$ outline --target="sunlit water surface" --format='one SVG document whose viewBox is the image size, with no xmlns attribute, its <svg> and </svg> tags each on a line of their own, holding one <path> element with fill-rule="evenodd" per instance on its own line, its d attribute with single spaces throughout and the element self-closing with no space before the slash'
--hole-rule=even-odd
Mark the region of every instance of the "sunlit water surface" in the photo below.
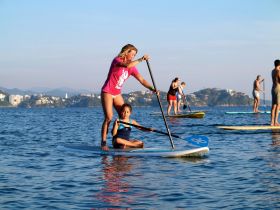
<svg viewBox="0 0 280 210">
<path fill-rule="evenodd" d="M 170 130 L 183 137 L 198 134 L 207 136 L 210 140 L 210 152 L 204 158 L 182 158 L 134 157 L 91 156 L 80 153 L 69 153 L 58 150 L 57 146 L 65 144 L 78 144 L 99 145 L 100 139 L 100 129 L 103 117 L 102 108 L 58 109 L 0 109 L 1 126 L 0 133 L 0 209 L 96 209 L 101 208 L 164 209 L 280 209 L 280 132 L 263 131 L 251 132 L 224 131 L 217 128 L 218 125 L 235 125 L 268 124 L 270 115 L 266 114 L 250 115 L 227 115 L 225 111 L 248 110 L 252 108 L 203 108 L 207 115 L 202 119 L 185 119 L 167 120 Z M 157 108 L 135 108 L 132 115 L 141 125 L 165 131 L 165 126 L 161 117 L 151 116 L 150 113 L 160 110 Z M 170 142 L 167 136 L 139 131 L 134 129 L 132 136 L 144 140 L 146 147 L 163 147 L 170 148 Z M 186 141 L 174 138 L 175 147 L 183 147 Z"/>
</svg>

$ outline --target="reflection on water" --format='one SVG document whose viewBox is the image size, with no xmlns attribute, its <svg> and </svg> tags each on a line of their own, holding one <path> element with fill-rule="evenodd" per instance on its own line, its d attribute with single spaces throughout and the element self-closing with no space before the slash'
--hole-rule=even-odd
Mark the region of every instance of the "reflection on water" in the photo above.
<svg viewBox="0 0 280 210">
<path fill-rule="evenodd" d="M 279 146 L 280 144 L 280 134 L 279 130 L 272 130 L 271 135 L 272 133 L 272 145 L 275 146 Z"/>
<path fill-rule="evenodd" d="M 125 193 L 129 192 L 131 186 L 130 185 L 125 179 L 126 175 L 130 172 L 133 166 L 128 160 L 128 158 L 123 156 L 115 156 L 111 157 L 107 156 L 103 156 L 102 159 L 104 185 L 103 187 L 97 195 L 97 197 L 102 203 L 106 203 L 111 206 L 121 206 L 124 204 L 128 204 L 133 203 L 133 199 L 128 199 L 128 196 L 123 196 L 123 193 Z M 132 196 L 129 197 L 132 198 Z"/>
<path fill-rule="evenodd" d="M 128 207 L 134 204 L 139 197 L 144 198 L 157 196 L 155 192 L 151 191 L 144 194 L 136 191 L 135 190 L 140 183 L 133 183 L 133 177 L 137 175 L 132 175 L 135 170 L 135 166 L 140 165 L 136 163 L 137 159 L 121 156 L 102 156 L 102 167 L 103 175 L 102 180 L 104 181 L 102 186 L 99 192 L 94 196 L 99 200 L 103 207 L 113 209 L 117 209 L 121 207 L 127 206 Z M 189 163 L 196 164 L 209 163 L 207 156 L 203 157 L 174 158 L 165 159 L 174 164 Z M 160 166 L 161 170 L 166 172 L 166 168 L 164 166 Z M 153 187 L 151 182 L 149 187 Z M 160 169 L 156 171 L 160 173 Z M 129 207 L 125 209 L 130 209 Z M 139 179 L 139 176 L 136 178 Z"/>
</svg>

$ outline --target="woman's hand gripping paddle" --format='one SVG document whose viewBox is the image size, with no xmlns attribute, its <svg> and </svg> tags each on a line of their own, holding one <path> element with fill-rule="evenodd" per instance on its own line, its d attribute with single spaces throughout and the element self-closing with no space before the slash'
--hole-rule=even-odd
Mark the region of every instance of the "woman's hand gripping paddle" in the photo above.
<svg viewBox="0 0 280 210">
<path fill-rule="evenodd" d="M 181 137 L 177 135 L 173 134 L 170 135 L 173 137 L 178 138 L 186 141 L 194 146 L 199 147 L 208 147 L 209 141 L 209 140 L 206 136 L 198 135 L 192 135 L 188 137 L 184 138 Z M 144 126 L 137 125 L 122 121 L 119 121 L 120 123 L 128 125 L 133 126 L 142 130 L 147 131 L 153 132 L 165 135 L 169 135 L 168 133 L 154 129 L 155 128 L 142 127 Z"/>
</svg>

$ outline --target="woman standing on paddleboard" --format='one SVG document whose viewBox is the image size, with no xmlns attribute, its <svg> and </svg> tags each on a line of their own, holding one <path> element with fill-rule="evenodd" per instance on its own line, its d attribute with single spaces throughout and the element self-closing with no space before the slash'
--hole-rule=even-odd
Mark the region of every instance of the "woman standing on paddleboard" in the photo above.
<svg viewBox="0 0 280 210">
<path fill-rule="evenodd" d="M 136 47 L 130 44 L 127 44 L 122 48 L 120 53 L 113 60 L 108 74 L 107 79 L 104 84 L 101 91 L 101 99 L 104 115 L 104 120 L 102 125 L 101 138 L 101 146 L 102 150 L 108 150 L 106 143 L 107 136 L 110 123 L 113 117 L 113 106 L 120 116 L 120 111 L 121 107 L 124 103 L 124 100 L 121 94 L 121 90 L 125 81 L 129 78 L 130 75 L 134 76 L 142 85 L 152 91 L 155 91 L 154 87 L 144 79 L 138 71 L 136 66 L 143 61 L 149 59 L 149 55 L 145 55 L 138 59 L 133 60 L 138 51 Z"/>
<path fill-rule="evenodd" d="M 176 93 L 178 92 L 179 82 L 179 78 L 176 77 L 172 82 L 170 86 L 169 90 L 167 94 L 167 99 L 168 103 L 167 114 L 170 115 L 170 112 L 173 105 L 174 110 L 174 114 L 177 115 L 177 100 Z"/>
</svg>

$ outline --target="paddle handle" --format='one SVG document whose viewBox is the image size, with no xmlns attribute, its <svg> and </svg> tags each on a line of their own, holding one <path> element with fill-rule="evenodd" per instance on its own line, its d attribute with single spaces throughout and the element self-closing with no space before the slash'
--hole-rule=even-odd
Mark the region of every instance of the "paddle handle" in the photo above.
<svg viewBox="0 0 280 210">
<path fill-rule="evenodd" d="M 173 140 L 171 136 L 170 130 L 169 130 L 168 126 L 163 110 L 161 102 L 158 94 L 156 94 L 157 98 L 160 108 L 162 115 L 165 125 L 170 141 L 172 149 L 176 148 L 174 146 Z M 157 93 L 157 88 L 153 77 L 149 62 L 147 59 L 146 61 L 148 68 L 152 81 L 154 87 Z"/>
</svg>

